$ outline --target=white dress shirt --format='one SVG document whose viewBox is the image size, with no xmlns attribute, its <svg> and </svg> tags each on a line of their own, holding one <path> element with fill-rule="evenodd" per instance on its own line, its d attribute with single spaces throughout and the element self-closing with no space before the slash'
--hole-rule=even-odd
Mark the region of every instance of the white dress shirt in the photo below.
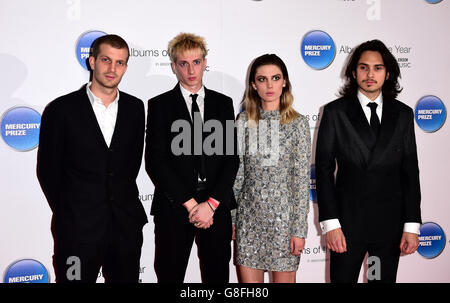
<svg viewBox="0 0 450 303">
<path fill-rule="evenodd" d="M 118 108 L 119 92 L 117 89 L 117 95 L 114 101 L 106 107 L 102 102 L 102 100 L 94 95 L 90 89 L 91 81 L 87 86 L 87 94 L 91 103 L 93 110 L 102 133 L 105 141 L 108 147 L 110 146 L 115 127 L 117 116 Z"/>
<path fill-rule="evenodd" d="M 381 124 L 383 103 L 383 98 L 381 93 L 375 100 L 371 100 L 358 90 L 357 96 L 360 103 L 367 119 L 370 125 L 371 109 L 367 106 L 369 102 L 373 102 L 377 103 L 376 112 Z M 323 234 L 326 234 L 327 232 L 341 227 L 339 219 L 331 219 L 320 222 L 321 229 Z M 404 224 L 403 231 L 417 234 L 420 234 L 420 223 L 412 222 L 408 222 Z"/>
<path fill-rule="evenodd" d="M 375 102 L 377 105 L 376 112 L 380 122 L 381 124 L 382 118 L 383 98 L 381 92 L 379 95 L 376 99 L 372 101 L 366 96 L 358 90 L 358 92 L 357 96 L 360 103 L 364 112 L 368 122 L 370 123 L 371 111 L 370 107 L 366 106 L 371 102 Z"/>
<path fill-rule="evenodd" d="M 205 93 L 204 86 L 203 86 L 195 93 L 193 93 L 184 88 L 181 84 L 179 84 L 182 94 L 189 112 L 191 115 L 192 105 L 192 98 L 189 96 L 192 94 L 198 94 L 196 101 L 198 105 L 202 119 L 203 121 L 204 119 L 204 103 Z"/>
<path fill-rule="evenodd" d="M 201 117 L 204 122 L 204 105 L 205 93 L 204 86 L 203 86 L 195 93 L 193 93 L 184 88 L 181 84 L 179 84 L 182 94 L 189 112 L 191 115 L 192 109 L 192 98 L 189 96 L 192 94 L 198 94 L 196 101 L 198 105 Z M 200 177 L 199 175 L 197 180 L 202 181 Z M 207 179 L 203 180 L 203 181 L 207 181 L 205 180 Z M 191 118 L 193 118 L 192 115 Z"/>
</svg>

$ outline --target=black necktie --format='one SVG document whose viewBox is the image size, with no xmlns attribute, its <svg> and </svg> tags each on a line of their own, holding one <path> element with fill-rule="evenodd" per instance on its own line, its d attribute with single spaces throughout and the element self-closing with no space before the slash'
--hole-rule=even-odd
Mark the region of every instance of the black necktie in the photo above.
<svg viewBox="0 0 450 303">
<path fill-rule="evenodd" d="M 198 172 L 199 176 L 202 181 L 204 180 L 206 176 L 205 161 L 203 151 L 203 146 L 202 147 L 201 150 L 201 155 L 194 155 L 195 158 L 196 170 Z M 194 116 L 197 115 L 201 118 L 200 111 L 199 107 L 196 101 L 198 96 L 198 94 L 191 94 L 190 96 L 192 99 L 192 104 L 191 113 L 192 121 L 195 121 Z M 203 131 L 201 135 L 202 137 L 202 145 L 203 145 L 203 143 Z M 195 144 L 194 140 L 192 139 L 193 144 Z M 194 147 L 193 150 L 195 150 Z"/>
<path fill-rule="evenodd" d="M 370 125 L 375 135 L 376 136 L 377 136 L 379 127 L 380 125 L 380 121 L 376 112 L 376 109 L 378 105 L 374 102 L 371 102 L 366 106 L 370 107 L 371 110 Z"/>
<path fill-rule="evenodd" d="M 191 100 L 192 98 L 192 102 L 191 113 L 192 121 L 194 121 L 194 113 L 200 113 L 199 107 L 196 101 L 198 96 L 198 94 L 190 94 Z"/>
</svg>

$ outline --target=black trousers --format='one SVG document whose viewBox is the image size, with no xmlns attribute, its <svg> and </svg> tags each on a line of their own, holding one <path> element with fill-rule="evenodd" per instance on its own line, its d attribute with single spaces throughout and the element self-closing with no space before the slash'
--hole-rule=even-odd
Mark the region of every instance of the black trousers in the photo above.
<svg viewBox="0 0 450 303">
<path fill-rule="evenodd" d="M 360 272 L 366 253 L 369 255 L 367 273 L 367 281 L 370 283 L 395 283 L 399 261 L 400 253 L 400 241 L 397 243 L 390 242 L 386 243 L 347 243 L 347 252 L 343 253 L 338 253 L 331 251 L 330 256 L 330 278 L 332 283 L 357 283 Z"/>
<path fill-rule="evenodd" d="M 196 241 L 202 280 L 205 283 L 229 283 L 229 265 L 231 258 L 231 247 L 232 227 L 230 210 L 225 205 L 221 205 L 217 208 L 213 218 L 214 223 L 207 229 L 199 229 L 189 222 L 188 213 L 186 209 L 181 205 L 167 204 L 162 206 L 154 216 L 155 234 L 155 254 L 154 265 L 157 278 L 159 283 L 183 283 L 194 239 Z M 195 198 L 198 203 L 205 201 L 208 197 L 205 192 L 198 192 Z"/>
<path fill-rule="evenodd" d="M 118 227 L 113 225 L 107 233 L 104 238 L 94 243 L 84 243 L 70 239 L 55 239 L 53 262 L 57 283 L 95 283 L 99 276 L 100 268 L 102 268 L 102 273 L 106 283 L 139 283 L 139 277 L 141 250 L 143 241 L 142 228 L 133 233 L 120 231 Z"/>
</svg>

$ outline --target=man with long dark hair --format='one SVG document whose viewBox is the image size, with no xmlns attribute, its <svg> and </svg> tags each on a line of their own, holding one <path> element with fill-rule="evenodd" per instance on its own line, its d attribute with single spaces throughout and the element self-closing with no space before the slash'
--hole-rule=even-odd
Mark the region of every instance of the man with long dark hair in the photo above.
<svg viewBox="0 0 450 303">
<path fill-rule="evenodd" d="M 410 254 L 416 251 L 419 243 L 418 236 L 421 221 L 419 173 L 414 128 L 414 115 L 411 108 L 395 99 L 401 90 L 398 80 L 400 71 L 397 61 L 386 46 L 380 40 L 372 40 L 359 45 L 354 51 L 349 59 L 345 72 L 346 83 L 340 92 L 341 97 L 325 106 L 318 134 L 315 165 L 319 211 L 319 219 L 323 231 L 326 235 L 327 247 L 331 250 L 330 261 L 330 274 L 331 282 L 357 282 L 362 263 L 367 252 L 369 259 L 368 282 L 395 282 L 400 253 Z"/>
</svg>

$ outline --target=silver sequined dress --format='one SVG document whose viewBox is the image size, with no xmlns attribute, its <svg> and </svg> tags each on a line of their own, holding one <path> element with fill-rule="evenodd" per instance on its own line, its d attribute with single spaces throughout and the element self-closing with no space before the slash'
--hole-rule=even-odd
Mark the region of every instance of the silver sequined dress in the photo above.
<svg viewBox="0 0 450 303">
<path fill-rule="evenodd" d="M 236 238 L 237 246 L 236 263 L 247 267 L 271 271 L 297 271 L 301 256 L 293 256 L 290 252 L 290 236 L 306 238 L 308 228 L 307 221 L 307 215 L 309 211 L 310 165 L 311 142 L 309 125 L 306 117 L 301 116 L 287 124 L 280 124 L 280 111 L 264 111 L 260 108 L 261 118 L 257 127 L 248 127 L 248 117 L 245 111 L 240 114 L 237 121 L 238 139 L 241 148 L 240 155 L 240 165 L 234 186 L 234 191 L 238 205 L 237 209 L 232 215 L 236 228 Z"/>
</svg>

